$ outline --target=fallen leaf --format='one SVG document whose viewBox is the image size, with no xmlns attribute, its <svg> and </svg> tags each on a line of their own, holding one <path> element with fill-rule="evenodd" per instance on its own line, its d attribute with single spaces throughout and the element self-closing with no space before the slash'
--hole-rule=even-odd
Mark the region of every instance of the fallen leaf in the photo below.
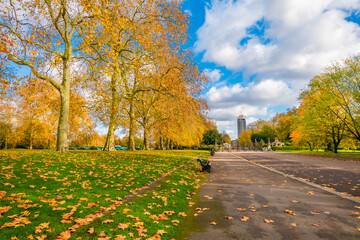
<svg viewBox="0 0 360 240">
<path fill-rule="evenodd" d="M 272 220 L 264 219 L 264 222 L 267 223 L 274 223 L 274 221 Z"/>
<path fill-rule="evenodd" d="M 102 224 L 106 223 L 104 224 L 108 223 L 111 223 L 115 221 L 111 219 L 106 219 L 108 220 L 104 220 L 102 223 Z"/>
<path fill-rule="evenodd" d="M 225 216 L 225 220 L 226 219 L 232 220 L 234 218 L 230 216 Z"/>
<path fill-rule="evenodd" d="M 246 222 L 250 220 L 250 218 L 245 216 L 243 216 L 240 220 L 244 222 Z"/>
<path fill-rule="evenodd" d="M 162 235 L 168 232 L 165 231 L 163 230 L 158 230 L 156 234 L 158 235 Z"/>
<path fill-rule="evenodd" d="M 237 208 L 237 210 L 241 212 L 245 212 L 247 210 L 243 208 Z"/>
<path fill-rule="evenodd" d="M 214 222 L 209 223 L 212 225 L 216 225 L 218 223 Z"/>
<path fill-rule="evenodd" d="M 318 224 L 312 224 L 312 226 L 317 227 L 321 226 Z"/>
<path fill-rule="evenodd" d="M 296 223 L 292 223 L 289 225 L 293 226 L 297 226 Z"/>
<path fill-rule="evenodd" d="M 125 209 L 124 208 L 122 212 L 126 214 L 127 213 L 131 210 L 126 208 Z"/>
<path fill-rule="evenodd" d="M 115 240 L 125 240 L 126 238 L 126 236 L 120 235 L 116 235 L 116 236 Z"/>
<path fill-rule="evenodd" d="M 90 228 L 88 231 L 88 233 L 92 234 L 94 232 L 94 228 Z"/>
<path fill-rule="evenodd" d="M 312 209 L 311 214 L 320 214 L 320 210 L 313 210 Z"/>
<path fill-rule="evenodd" d="M 269 206 L 267 205 L 262 205 L 263 208 L 267 208 Z"/>
<path fill-rule="evenodd" d="M 120 223 L 119 225 L 118 223 L 118 228 L 123 230 L 127 228 L 128 228 L 128 224 L 124 224 Z"/>
<path fill-rule="evenodd" d="M 308 191 L 307 194 L 311 195 L 315 194 L 311 191 Z"/>
<path fill-rule="evenodd" d="M 298 215 L 291 210 L 289 210 L 285 209 L 284 212 L 294 216 L 296 216 Z"/>
</svg>

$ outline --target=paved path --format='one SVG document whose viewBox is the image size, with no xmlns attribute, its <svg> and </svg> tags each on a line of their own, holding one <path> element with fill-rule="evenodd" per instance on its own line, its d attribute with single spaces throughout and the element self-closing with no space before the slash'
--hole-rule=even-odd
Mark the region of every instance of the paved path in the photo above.
<svg viewBox="0 0 360 240">
<path fill-rule="evenodd" d="M 184 228 L 190 232 L 184 239 L 200 240 L 225 239 L 360 239 L 360 232 L 355 228 L 360 227 L 360 205 L 327 192 L 307 185 L 254 165 L 242 159 L 231 153 L 224 153 L 218 152 L 212 160 L 213 168 L 208 181 L 200 189 L 198 205 L 192 207 L 197 208 L 194 218 L 190 217 Z M 265 219 L 274 222 L 266 223 Z"/>
<path fill-rule="evenodd" d="M 327 158 L 327 156 L 322 157 L 320 156 L 308 156 L 310 155 L 303 156 L 295 154 L 271 152 L 266 153 L 258 152 L 240 152 L 236 154 L 248 160 L 280 171 L 304 179 L 306 179 L 317 184 L 334 189 L 338 192 L 344 192 L 356 197 L 360 197 L 360 162 L 340 161 L 333 158 Z M 342 156 L 337 158 L 342 159 Z"/>
</svg>

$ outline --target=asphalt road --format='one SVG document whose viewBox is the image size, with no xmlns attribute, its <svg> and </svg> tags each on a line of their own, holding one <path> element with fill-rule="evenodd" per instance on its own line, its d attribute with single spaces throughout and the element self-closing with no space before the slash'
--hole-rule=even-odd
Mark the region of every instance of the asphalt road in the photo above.
<svg viewBox="0 0 360 240">
<path fill-rule="evenodd" d="M 356 197 L 360 197 L 360 162 L 342 161 L 340 156 L 338 160 L 332 158 L 305 156 L 287 153 L 282 153 L 270 152 L 266 153 L 258 152 L 241 152 L 236 154 L 250 161 L 272 168 L 293 176 L 304 179 L 322 186 L 327 187 L 336 191 L 346 193 Z"/>
<path fill-rule="evenodd" d="M 235 153 L 223 153 L 219 152 L 211 159 L 213 166 L 208 181 L 201 186 L 197 205 L 192 206 L 194 212 L 185 223 L 182 239 L 204 240 L 221 239 L 360 239 L 360 209 L 360 205 L 351 201 L 317 188 L 305 184 L 254 165 L 243 159 L 250 159 L 256 162 L 262 161 L 273 166 L 280 166 L 290 164 L 297 164 L 300 169 L 307 169 L 307 163 L 311 166 L 319 165 L 332 169 L 353 173 L 352 177 L 345 174 L 346 180 L 354 183 L 359 181 L 357 170 L 358 166 L 348 162 L 316 164 L 308 162 L 297 155 L 296 163 L 294 163 L 295 159 L 289 160 L 288 156 L 282 155 L 278 157 L 272 153 L 239 153 L 243 158 L 239 158 Z M 341 168 L 348 164 L 352 166 Z M 315 170 L 314 177 L 318 176 Z"/>
</svg>

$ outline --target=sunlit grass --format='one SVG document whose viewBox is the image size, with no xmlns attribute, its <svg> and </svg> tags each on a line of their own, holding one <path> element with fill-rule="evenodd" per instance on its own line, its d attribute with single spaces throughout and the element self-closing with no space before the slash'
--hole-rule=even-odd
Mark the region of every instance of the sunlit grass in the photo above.
<svg viewBox="0 0 360 240">
<path fill-rule="evenodd" d="M 22 239 L 32 236 L 33 238 L 44 236 L 51 238 L 64 231 L 81 219 L 89 215 L 106 210 L 109 206 L 119 202 L 122 198 L 131 192 L 137 190 L 198 155 L 207 157 L 208 153 L 199 151 L 159 151 L 119 152 L 111 153 L 99 151 L 77 151 L 65 153 L 59 153 L 52 151 L 0 151 L 0 235 L 4 239 L 15 237 Z M 162 189 L 158 194 L 167 194 L 174 187 L 173 182 L 180 178 L 190 182 L 184 185 L 179 186 L 180 192 L 191 191 L 194 187 L 195 176 L 197 172 L 194 164 L 184 169 L 180 170 L 167 177 L 161 187 Z M 169 201 L 169 206 L 178 207 L 178 201 L 186 210 L 188 200 L 181 195 Z M 128 208 L 139 209 L 143 210 L 145 202 L 140 199 L 129 205 Z M 145 198 L 150 196 L 154 193 L 149 192 Z M 105 230 L 107 225 L 101 225 Z M 120 216 L 118 213 L 112 216 Z M 147 228 L 152 230 L 153 226 Z M 190 176 L 189 180 L 185 175 Z"/>
<path fill-rule="evenodd" d="M 319 150 L 312 150 L 314 151 L 306 150 L 277 150 L 277 152 L 289 152 L 298 153 L 309 154 L 318 155 L 322 155 L 327 156 L 325 155 L 332 156 L 339 156 L 356 157 L 360 157 L 360 151 L 358 150 L 338 150 L 338 153 L 330 152 L 331 151 L 326 151 L 322 149 L 317 149 Z"/>
</svg>

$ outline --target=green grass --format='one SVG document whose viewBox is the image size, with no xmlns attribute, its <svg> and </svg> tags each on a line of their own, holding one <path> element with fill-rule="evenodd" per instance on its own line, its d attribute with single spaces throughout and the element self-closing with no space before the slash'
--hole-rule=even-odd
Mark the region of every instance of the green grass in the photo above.
<svg viewBox="0 0 360 240">
<path fill-rule="evenodd" d="M 201 155 L 206 158 L 209 154 L 204 151 L 186 151 L 118 152 L 112 153 L 97 151 L 77 151 L 65 153 L 59 153 L 51 151 L 0 151 L 0 235 L 4 240 L 15 236 L 19 239 L 27 239 L 28 236 L 37 237 L 45 236 L 49 239 L 66 230 L 89 215 L 106 210 L 132 191 L 139 189 L 196 156 Z M 155 191 L 150 191 L 142 197 L 138 197 L 129 203 L 119 206 L 117 211 L 104 218 L 112 217 L 116 226 L 109 224 L 99 224 L 92 235 L 85 235 L 85 238 L 91 238 L 102 231 L 106 234 L 112 234 L 119 223 L 134 222 L 127 215 L 138 216 L 146 227 L 148 236 L 156 235 L 157 230 L 163 227 L 169 236 L 176 236 L 178 229 L 172 222 L 167 223 L 170 228 L 153 222 L 154 218 L 147 219 L 143 217 L 145 208 L 151 215 L 164 213 L 160 211 L 185 212 L 189 195 L 194 189 L 199 168 L 196 162 L 169 175 Z M 129 226 L 124 234 L 132 233 L 137 236 L 139 227 L 137 223 L 136 227 Z M 149 202 L 160 205 L 154 210 L 147 207 Z M 131 209 L 127 214 L 121 214 L 124 208 Z M 168 217 L 169 219 L 175 218 L 175 213 Z M 165 207 L 164 200 L 165 196 L 168 200 Z M 100 221 L 96 220 L 93 224 Z"/>
<path fill-rule="evenodd" d="M 277 152 L 289 152 L 307 154 L 319 155 L 330 156 L 338 156 L 355 157 L 359 157 L 360 159 L 360 151 L 356 150 L 338 150 L 338 153 L 328 152 L 330 151 L 325 151 L 321 149 L 317 150 L 312 150 L 314 151 L 306 150 L 277 150 Z"/>
</svg>

